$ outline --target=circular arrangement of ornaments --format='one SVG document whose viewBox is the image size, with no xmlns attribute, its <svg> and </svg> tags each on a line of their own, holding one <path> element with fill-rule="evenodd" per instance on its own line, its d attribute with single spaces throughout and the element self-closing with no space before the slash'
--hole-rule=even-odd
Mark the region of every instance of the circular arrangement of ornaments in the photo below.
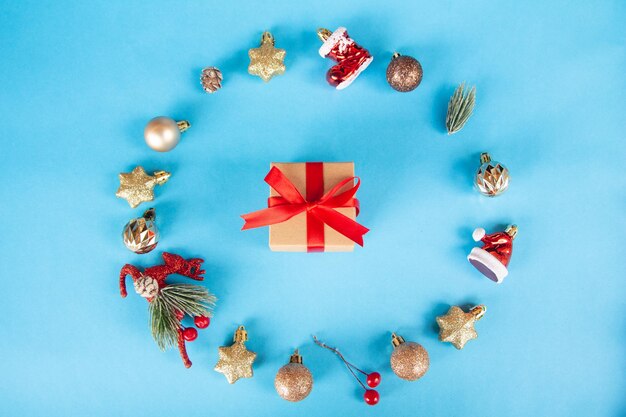
<svg viewBox="0 0 626 417">
<path fill-rule="evenodd" d="M 364 244 L 363 236 L 370 230 L 356 221 L 361 207 L 356 195 L 362 180 L 355 175 L 355 164 L 351 162 L 272 162 L 264 181 L 270 186 L 267 207 L 241 216 L 244 221 L 242 230 L 268 226 L 270 249 L 274 251 L 301 252 L 349 252 Z M 126 277 L 131 276 L 136 294 L 148 301 L 150 330 L 160 350 L 177 347 L 184 366 L 192 367 L 185 344 L 199 338 L 198 330 L 208 328 L 217 298 L 202 285 L 167 283 L 167 277 L 175 274 L 197 281 L 203 281 L 202 258 L 185 259 L 176 254 L 162 252 L 163 264 L 142 268 L 129 264 L 123 265 L 119 277 L 120 295 L 127 297 Z M 343 26 L 333 32 L 323 28 L 316 30 L 321 43 L 319 55 L 334 62 L 326 73 L 326 82 L 339 91 L 349 87 L 373 61 L 373 55 L 350 36 Z M 467 256 L 469 263 L 484 276 L 499 284 L 507 275 L 517 226 L 512 225 L 488 235 L 484 228 L 476 228 L 471 237 L 482 245 L 473 248 Z M 248 330 L 241 324 L 234 332 L 232 345 L 217 347 L 217 361 L 213 369 L 223 375 L 229 384 L 253 377 L 253 367 L 258 354 L 247 348 Z M 404 381 L 417 381 L 425 377 L 431 366 L 429 352 L 420 344 L 391 332 L 391 351 L 388 370 Z M 295 403 L 305 400 L 313 390 L 316 364 L 305 366 L 302 356 L 296 348 L 288 362 L 277 370 L 274 381 L 275 392 L 284 400 Z M 483 304 L 467 309 L 453 304 L 446 314 L 432 318 L 439 327 L 439 340 L 461 349 L 478 335 L 473 325 L 485 315 L 486 308 Z M 149 174 L 139 165 L 130 172 L 118 174 L 120 185 L 115 196 L 125 199 L 132 208 L 155 199 L 154 187 L 165 184 L 172 175 L 161 169 Z M 274 36 L 269 31 L 263 31 L 258 47 L 250 48 L 248 73 L 267 83 L 275 77 L 286 73 L 286 50 L 277 48 Z M 142 255 L 153 251 L 160 241 L 155 208 L 149 208 L 139 217 L 131 218 L 122 229 L 122 243 L 135 254 Z M 147 121 L 144 130 L 144 139 L 149 148 L 158 152 L 172 152 L 180 143 L 182 135 L 191 125 L 188 121 L 159 116 Z M 393 53 L 386 69 L 386 81 L 394 91 L 406 93 L 415 90 L 423 80 L 422 64 L 412 56 Z M 484 196 L 495 197 L 505 192 L 510 184 L 509 170 L 485 152 L 479 155 L 480 164 L 474 174 L 475 189 Z M 348 371 L 361 389 L 362 401 L 372 407 L 382 399 L 377 389 L 384 380 L 378 371 L 365 371 L 348 361 L 339 349 L 329 346 L 313 336 L 314 344 L 334 354 Z M 457 133 L 465 126 L 474 110 L 476 89 L 460 84 L 450 99 L 445 124 L 448 134 Z M 219 68 L 207 65 L 200 74 L 200 84 L 205 93 L 212 94 L 221 89 L 224 76 Z"/>
</svg>

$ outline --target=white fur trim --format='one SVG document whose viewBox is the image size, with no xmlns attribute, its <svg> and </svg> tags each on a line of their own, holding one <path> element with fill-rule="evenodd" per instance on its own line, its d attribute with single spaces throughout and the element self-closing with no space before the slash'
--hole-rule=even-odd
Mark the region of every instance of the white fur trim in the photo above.
<svg viewBox="0 0 626 417">
<path fill-rule="evenodd" d="M 321 57 L 325 58 L 343 35 L 347 31 L 345 27 L 340 27 L 334 31 L 331 36 L 329 36 L 319 49 L 319 53 Z"/>
<path fill-rule="evenodd" d="M 475 267 L 474 262 L 479 263 L 491 272 L 492 272 L 493 276 L 488 276 L 482 270 L 481 273 L 499 284 L 508 274 L 508 270 L 498 259 L 488 252 L 483 249 L 478 247 L 474 247 L 467 258 Z"/>
<path fill-rule="evenodd" d="M 358 70 L 350 77 L 336 86 L 336 90 L 341 90 L 347 87 L 357 78 L 359 74 L 367 68 L 373 60 L 373 57 L 371 57 L 366 60 Z"/>
<path fill-rule="evenodd" d="M 481 227 L 474 229 L 472 236 L 473 240 L 477 242 L 479 241 L 485 236 L 486 232 L 484 228 L 479 228 Z"/>
</svg>

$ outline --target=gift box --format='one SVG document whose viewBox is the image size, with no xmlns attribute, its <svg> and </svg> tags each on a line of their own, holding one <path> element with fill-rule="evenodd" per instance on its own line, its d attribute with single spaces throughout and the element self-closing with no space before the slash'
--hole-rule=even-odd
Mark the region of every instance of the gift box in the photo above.
<svg viewBox="0 0 626 417">
<path fill-rule="evenodd" d="M 355 243 L 363 246 L 363 236 L 369 230 L 355 221 L 360 207 L 355 195 L 361 183 L 354 175 L 354 164 L 350 162 L 333 163 L 307 162 L 305 163 L 272 163 L 265 180 L 270 186 L 270 196 L 268 200 L 268 208 L 242 216 L 246 222 L 242 230 L 269 225 L 269 245 L 272 251 L 306 252 L 341 252 L 352 251 Z"/>
</svg>

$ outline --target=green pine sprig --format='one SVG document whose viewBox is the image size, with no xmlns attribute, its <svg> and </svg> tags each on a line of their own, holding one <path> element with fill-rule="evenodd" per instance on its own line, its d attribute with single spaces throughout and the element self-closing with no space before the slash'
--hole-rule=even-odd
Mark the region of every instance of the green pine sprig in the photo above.
<svg viewBox="0 0 626 417">
<path fill-rule="evenodd" d="M 178 341 L 178 331 L 181 326 L 176 316 L 176 312 L 179 311 L 192 317 L 199 316 L 212 316 L 211 312 L 217 299 L 205 288 L 197 285 L 183 284 L 171 284 L 161 289 L 156 297 L 149 303 L 150 323 L 152 334 L 154 339 L 161 350 L 177 345 Z"/>
<path fill-rule="evenodd" d="M 448 105 L 448 110 L 446 120 L 446 126 L 449 135 L 457 132 L 462 129 L 474 110 L 475 104 L 476 88 L 472 87 L 470 90 L 465 89 L 465 83 L 458 86 L 451 98 Z"/>
</svg>

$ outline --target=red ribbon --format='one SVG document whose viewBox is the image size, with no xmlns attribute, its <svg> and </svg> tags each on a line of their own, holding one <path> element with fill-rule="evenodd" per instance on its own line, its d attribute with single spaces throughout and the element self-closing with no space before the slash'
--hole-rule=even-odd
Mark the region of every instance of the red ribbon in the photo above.
<svg viewBox="0 0 626 417">
<path fill-rule="evenodd" d="M 306 163 L 306 200 L 300 193 L 290 180 L 276 167 L 272 167 L 264 181 L 271 186 L 280 196 L 268 198 L 268 208 L 240 216 L 246 221 L 242 230 L 272 225 L 284 222 L 303 212 L 307 212 L 307 252 L 324 252 L 324 225 L 327 225 L 356 243 L 363 247 L 363 235 L 370 230 L 334 209 L 353 207 L 359 214 L 359 201 L 354 197 L 360 185 L 360 179 L 356 177 L 346 178 L 335 185 L 331 190 L 324 194 L 323 163 Z M 347 191 L 339 193 L 340 189 L 352 182 L 353 186 Z"/>
</svg>

